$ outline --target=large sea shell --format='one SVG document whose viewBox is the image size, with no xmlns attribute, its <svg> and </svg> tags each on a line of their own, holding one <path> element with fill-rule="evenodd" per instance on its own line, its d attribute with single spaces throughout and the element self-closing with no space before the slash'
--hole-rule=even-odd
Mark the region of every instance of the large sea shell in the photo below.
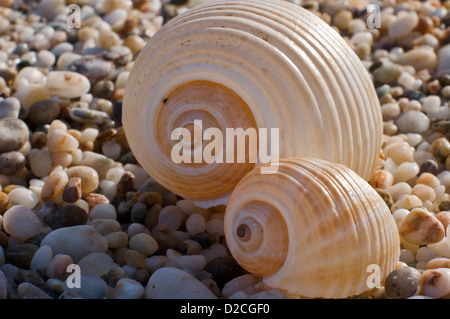
<svg viewBox="0 0 450 319">
<path fill-rule="evenodd" d="M 172 140 L 172 132 L 179 128 L 187 128 L 194 132 L 201 128 L 192 124 L 196 120 L 202 120 L 201 134 L 208 128 L 218 128 L 225 134 L 227 128 L 232 128 L 279 129 L 279 139 L 273 143 L 268 135 L 268 152 L 279 147 L 279 157 L 314 157 L 345 164 L 367 181 L 371 178 L 379 158 L 382 136 L 382 118 L 378 99 L 368 73 L 357 56 L 337 32 L 315 15 L 299 6 L 284 1 L 268 0 L 228 0 L 206 2 L 187 11 L 171 20 L 154 35 L 138 56 L 129 76 L 123 101 L 123 123 L 130 146 L 138 161 L 155 180 L 175 193 L 204 207 L 226 203 L 232 191 L 241 178 L 262 162 L 260 157 L 256 163 L 209 163 L 180 164 L 173 161 L 170 153 L 178 140 Z M 208 141 L 194 151 L 199 153 Z M 228 150 L 224 139 L 223 150 Z"/>
<path fill-rule="evenodd" d="M 270 175 L 261 174 L 261 166 L 253 170 L 239 182 L 229 200 L 225 215 L 225 234 L 230 251 L 239 264 L 251 273 L 264 277 L 264 281 L 268 286 L 280 289 L 294 295 L 310 297 L 341 298 L 360 294 L 382 284 L 389 273 L 397 267 L 400 251 L 400 242 L 397 227 L 388 206 L 373 188 L 353 171 L 342 165 L 311 158 L 289 158 L 280 160 L 278 172 Z"/>
</svg>

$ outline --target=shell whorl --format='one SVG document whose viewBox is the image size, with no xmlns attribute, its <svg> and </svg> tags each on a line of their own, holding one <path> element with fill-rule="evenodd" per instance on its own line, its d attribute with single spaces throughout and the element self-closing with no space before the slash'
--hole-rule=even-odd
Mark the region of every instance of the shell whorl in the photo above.
<svg viewBox="0 0 450 319">
<path fill-rule="evenodd" d="M 228 203 L 225 215 L 225 234 L 230 251 L 239 264 L 250 272 L 263 276 L 265 283 L 269 286 L 287 291 L 292 294 L 311 297 L 342 298 L 363 293 L 369 289 L 367 282 L 369 265 L 379 265 L 381 281 L 396 267 L 400 252 L 400 243 L 395 222 L 386 204 L 371 186 L 354 172 L 343 165 L 312 158 L 286 158 L 279 161 L 278 172 L 269 176 L 260 173 L 260 167 L 253 170 L 239 182 Z"/>
<path fill-rule="evenodd" d="M 216 127 L 225 132 L 225 128 L 280 128 L 279 157 L 308 156 L 344 164 L 355 171 L 366 180 L 370 179 L 376 167 L 382 139 L 382 119 L 378 100 L 371 79 L 359 59 L 338 33 L 319 18 L 301 7 L 282 1 L 243 0 L 209 1 L 170 20 L 154 35 L 138 56 L 130 74 L 123 101 L 123 122 L 129 143 L 138 161 L 156 181 L 177 194 L 198 203 L 204 202 L 225 204 L 229 195 L 239 180 L 259 163 L 226 164 L 210 163 L 183 165 L 173 163 L 169 150 L 176 142 L 171 140 L 171 133 L 178 125 L 188 126 L 196 119 L 203 119 L 203 128 Z"/>
</svg>

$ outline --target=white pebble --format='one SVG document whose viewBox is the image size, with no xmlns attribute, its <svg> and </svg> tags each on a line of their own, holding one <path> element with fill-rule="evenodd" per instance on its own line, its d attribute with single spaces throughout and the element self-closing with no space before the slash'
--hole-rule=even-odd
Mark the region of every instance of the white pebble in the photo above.
<svg viewBox="0 0 450 319">
<path fill-rule="evenodd" d="M 39 198 L 36 193 L 30 190 L 23 187 L 19 187 L 14 189 L 8 194 L 9 202 L 9 206 L 20 205 L 24 206 L 30 209 L 33 209 L 37 204 L 39 200 Z"/>
<path fill-rule="evenodd" d="M 119 158 L 121 153 L 121 146 L 117 143 L 113 141 L 107 141 L 102 144 L 102 153 L 109 158 L 115 160 Z"/>
<path fill-rule="evenodd" d="M 414 177 L 419 173 L 420 169 L 419 165 L 415 162 L 405 162 L 401 164 L 400 164 L 398 168 L 394 174 L 394 179 L 395 183 L 405 182 Z"/>
<path fill-rule="evenodd" d="M 93 207 L 89 214 L 89 218 L 92 219 L 111 219 L 116 220 L 117 218 L 117 214 L 116 209 L 113 204 L 107 203 L 109 204 L 100 204 Z"/>
<path fill-rule="evenodd" d="M 425 132 L 428 128 L 430 124 L 430 120 L 423 112 L 417 111 L 412 110 L 402 114 L 397 118 L 396 123 L 400 131 L 412 133 L 420 133 Z"/>
<path fill-rule="evenodd" d="M 34 212 L 29 209 L 28 207 L 20 205 L 12 207 L 5 212 L 3 216 L 3 227 L 7 233 L 22 240 L 25 240 L 33 237 L 37 235 L 41 232 L 42 226 L 41 222 Z"/>
<path fill-rule="evenodd" d="M 37 250 L 32 259 L 30 265 L 30 269 L 44 271 L 49 264 L 53 256 L 53 252 L 50 246 L 46 245 L 43 245 Z"/>
<path fill-rule="evenodd" d="M 145 291 L 145 289 L 141 283 L 135 280 L 128 278 L 121 278 L 116 284 L 113 294 L 114 299 L 138 299 L 144 295 Z"/>
<path fill-rule="evenodd" d="M 426 97 L 424 97 L 422 109 L 426 114 L 433 113 L 439 111 L 439 109 L 441 105 L 441 100 L 439 96 L 435 95 L 430 95 Z"/>
<path fill-rule="evenodd" d="M 139 252 L 147 256 L 150 256 L 154 254 L 159 248 L 159 246 L 155 239 L 149 234 L 143 233 L 139 233 L 130 238 L 129 243 L 130 248 Z"/>
<path fill-rule="evenodd" d="M 202 215 L 195 213 L 188 217 L 186 221 L 186 230 L 192 235 L 204 232 L 206 229 L 206 223 L 205 219 Z"/>
<path fill-rule="evenodd" d="M 145 267 L 150 270 L 151 273 L 155 272 L 156 270 L 165 266 L 168 260 L 169 259 L 165 256 L 161 255 L 155 255 L 145 259 Z"/>
<path fill-rule="evenodd" d="M 172 205 L 170 205 L 165 207 L 161 210 L 159 215 L 158 224 L 162 225 L 162 224 L 166 225 L 169 230 L 170 231 L 174 231 L 178 229 L 180 227 L 185 215 L 182 210 L 178 208 L 179 207 Z"/>
<path fill-rule="evenodd" d="M 185 268 L 190 270 L 194 272 L 194 273 L 201 270 L 205 268 L 206 262 L 206 258 L 202 255 L 184 255 L 177 258 L 177 264 L 180 269 L 184 269 Z"/>
<path fill-rule="evenodd" d="M 67 71 L 50 71 L 47 75 L 47 82 L 46 86 L 51 94 L 60 96 L 68 98 L 75 98 L 80 96 L 90 91 L 90 81 L 83 75 L 79 73 Z"/>
<path fill-rule="evenodd" d="M 108 179 L 102 179 L 99 183 L 99 188 L 98 192 L 101 194 L 102 194 L 107 197 L 110 202 L 114 199 L 117 192 L 117 184 L 112 181 Z"/>
<path fill-rule="evenodd" d="M 110 271 L 114 264 L 113 260 L 108 254 L 101 252 L 95 252 L 85 256 L 79 260 L 78 265 L 80 268 L 82 274 L 85 275 L 100 277 L 107 274 Z"/>
<path fill-rule="evenodd" d="M 116 184 L 118 184 L 121 178 L 125 171 L 123 168 L 124 167 L 112 167 L 114 168 L 110 168 L 106 173 L 106 179 L 113 181 Z"/>
<path fill-rule="evenodd" d="M 213 220 L 208 220 L 206 223 L 206 231 L 209 233 L 213 234 L 215 233 L 219 235 L 220 236 L 224 236 L 224 221 L 219 219 L 211 219 Z"/>
<path fill-rule="evenodd" d="M 129 237 L 130 239 L 138 234 L 143 233 L 149 234 L 150 232 L 150 230 L 142 224 L 138 223 L 133 223 L 128 226 L 127 233 Z"/>
</svg>

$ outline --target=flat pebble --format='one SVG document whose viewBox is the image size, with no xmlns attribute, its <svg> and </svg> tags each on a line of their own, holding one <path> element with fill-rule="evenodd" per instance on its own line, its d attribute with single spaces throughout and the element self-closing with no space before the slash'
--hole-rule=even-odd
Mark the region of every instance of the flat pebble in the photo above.
<svg viewBox="0 0 450 319">
<path fill-rule="evenodd" d="M 86 255 L 83 258 L 79 260 L 78 265 L 80 268 L 82 274 L 92 276 L 100 277 L 109 273 L 114 263 L 112 257 L 105 253 L 101 252 L 97 252 Z"/>
<path fill-rule="evenodd" d="M 55 100 L 47 99 L 38 101 L 31 105 L 28 111 L 28 116 L 27 120 L 30 124 L 35 125 L 42 124 L 46 124 L 50 123 L 59 116 L 60 112 L 60 104 Z"/>
<path fill-rule="evenodd" d="M 12 236 L 25 240 L 33 237 L 40 233 L 42 225 L 38 217 L 27 207 L 21 205 L 17 205 L 12 207 L 5 212 L 3 216 L 3 227 L 7 233 L 8 233 Z"/>
<path fill-rule="evenodd" d="M 83 75 L 79 73 L 67 71 L 50 71 L 47 75 L 47 81 L 46 86 L 49 91 L 52 95 L 57 95 L 62 97 L 71 98 L 75 98 L 80 96 L 86 93 L 90 90 L 90 83 L 88 79 Z"/>
<path fill-rule="evenodd" d="M 41 246 L 46 245 L 50 246 L 55 255 L 60 253 L 70 255 L 75 263 L 79 261 L 83 257 L 94 252 L 104 252 L 108 249 L 108 244 L 105 238 L 98 233 L 92 226 L 86 225 L 76 225 L 78 226 L 62 227 L 51 232 L 41 241 Z"/>
<path fill-rule="evenodd" d="M 428 269 L 423 272 L 421 278 L 421 284 L 424 295 L 436 299 L 444 297 L 450 294 L 450 268 L 437 268 L 435 269 Z"/>
<path fill-rule="evenodd" d="M 138 299 L 144 295 L 145 291 L 145 289 L 143 285 L 139 282 L 135 280 L 128 278 L 123 278 L 119 280 L 115 286 L 113 295 L 115 300 L 116 299 Z"/>
<path fill-rule="evenodd" d="M 20 150 L 25 144 L 28 140 L 29 136 L 29 131 L 27 125 L 22 120 L 14 118 L 9 117 L 0 119 L 0 153 L 16 151 Z"/>
<path fill-rule="evenodd" d="M 145 289 L 145 297 L 148 299 L 168 299 L 166 298 L 175 299 L 217 299 L 217 297 L 204 285 L 197 279 L 183 270 L 171 267 L 164 267 L 157 270 L 152 274 Z"/>
<path fill-rule="evenodd" d="M 439 242 L 444 238 L 445 230 L 443 226 L 437 218 L 431 213 L 422 208 L 414 208 L 405 218 L 402 223 L 399 230 L 400 236 L 409 243 L 420 245 L 425 245 Z"/>
</svg>

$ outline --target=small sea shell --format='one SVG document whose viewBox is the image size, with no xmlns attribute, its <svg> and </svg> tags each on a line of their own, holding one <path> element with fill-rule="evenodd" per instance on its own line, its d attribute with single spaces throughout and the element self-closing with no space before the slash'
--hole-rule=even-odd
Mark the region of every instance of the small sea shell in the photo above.
<svg viewBox="0 0 450 319">
<path fill-rule="evenodd" d="M 279 157 L 315 157 L 346 165 L 366 180 L 370 180 L 377 166 L 382 139 L 382 118 L 378 98 L 368 73 L 357 56 L 338 33 L 318 17 L 302 7 L 285 1 L 265 0 L 228 1 L 208 1 L 189 10 L 169 21 L 150 39 L 137 58 L 129 75 L 124 95 L 122 119 L 129 144 L 137 160 L 156 181 L 174 193 L 205 207 L 226 203 L 231 192 L 242 177 L 255 167 L 268 161 L 259 156 L 254 163 L 247 157 L 244 162 L 218 163 L 217 156 L 211 164 L 201 158 L 199 163 L 175 163 L 171 156 L 174 147 L 180 140 L 172 140 L 172 133 L 182 128 L 203 134 L 210 128 L 217 128 L 224 134 L 222 151 L 227 154 L 235 147 L 226 144 L 226 128 L 241 129 L 255 128 L 259 142 L 266 136 L 267 156 L 275 147 L 279 149 Z M 184 142 L 196 146 L 192 153 L 200 156 L 210 141 L 205 140 L 202 145 L 192 138 Z M 279 138 L 273 140 L 272 129 L 279 129 Z M 202 120 L 202 126 L 195 125 L 194 120 Z"/>
<path fill-rule="evenodd" d="M 278 173 L 268 175 L 260 173 L 262 166 L 255 169 L 240 181 L 233 192 L 227 206 L 225 216 L 225 234 L 230 251 L 240 265 L 253 274 L 264 277 L 264 283 L 271 287 L 286 291 L 290 294 L 311 297 L 341 298 L 360 294 L 370 289 L 368 281 L 373 269 L 379 269 L 380 284 L 396 266 L 400 255 L 400 241 L 396 224 L 388 207 L 373 188 L 353 171 L 342 165 L 311 158 L 286 158 L 279 161 Z"/>
</svg>

